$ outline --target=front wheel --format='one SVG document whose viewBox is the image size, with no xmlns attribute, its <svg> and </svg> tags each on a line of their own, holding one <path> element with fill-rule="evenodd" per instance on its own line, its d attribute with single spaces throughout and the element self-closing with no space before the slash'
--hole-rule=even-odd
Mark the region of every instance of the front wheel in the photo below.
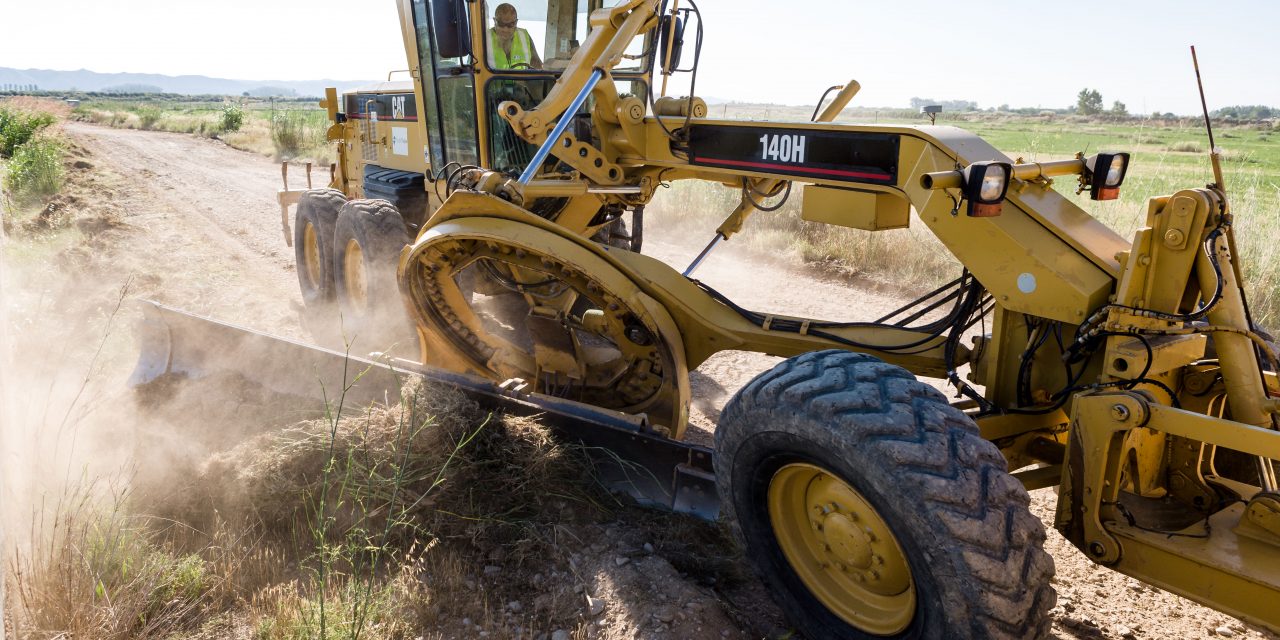
<svg viewBox="0 0 1280 640">
<path fill-rule="evenodd" d="M 1054 561 L 1043 549 L 1044 525 L 1028 511 L 1029 495 L 1008 473 L 998 449 L 980 437 L 972 420 L 906 371 L 866 355 L 825 350 L 786 360 L 739 391 L 726 407 L 716 431 L 716 475 L 723 510 L 746 547 L 748 556 L 794 624 L 809 638 L 1026 638 L 1047 635 L 1056 596 L 1050 584 Z"/>
</svg>

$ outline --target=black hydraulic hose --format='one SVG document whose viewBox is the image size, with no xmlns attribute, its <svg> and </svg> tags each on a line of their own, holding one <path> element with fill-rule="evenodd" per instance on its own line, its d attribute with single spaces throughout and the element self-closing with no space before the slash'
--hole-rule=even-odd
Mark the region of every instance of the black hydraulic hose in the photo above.
<svg viewBox="0 0 1280 640">
<path fill-rule="evenodd" d="M 900 314 L 904 313 L 919 304 L 950 289 L 955 288 L 963 282 L 964 275 L 955 279 L 916 299 L 880 318 L 875 321 L 878 323 L 885 323 Z M 913 318 L 895 323 L 900 325 L 904 322 L 910 322 Z M 952 292 L 946 299 L 950 299 L 950 297 L 956 295 L 956 292 Z"/>
<path fill-rule="evenodd" d="M 1111 304 L 1102 306 L 1082 324 L 1075 340 L 1063 357 L 1070 362 L 1078 361 L 1083 347 L 1097 338 L 1101 331 L 1098 325 L 1110 309 L 1119 309 L 1128 311 L 1140 317 L 1145 317 L 1167 321 L 1188 323 L 1200 320 L 1215 308 L 1222 298 L 1224 283 L 1222 268 L 1216 252 L 1216 242 L 1223 234 L 1230 223 L 1224 222 L 1213 229 L 1202 244 L 1203 248 L 1215 274 L 1215 291 L 1206 302 L 1190 313 L 1182 314 L 1172 314 L 1124 305 Z"/>
<path fill-rule="evenodd" d="M 816 121 L 823 104 L 831 92 L 839 90 L 843 88 L 842 85 L 833 85 L 825 90 L 817 104 L 811 117 L 811 121 Z"/>
<path fill-rule="evenodd" d="M 785 182 L 785 193 L 782 194 L 782 199 L 774 205 L 768 206 L 761 204 L 754 199 L 753 194 L 768 198 L 778 194 L 776 189 L 775 193 L 765 194 L 758 191 L 750 184 L 750 179 L 743 177 L 743 182 L 742 193 L 743 197 L 747 202 L 760 211 L 765 212 L 772 212 L 781 209 L 786 203 L 791 193 L 792 185 L 791 181 Z"/>
<path fill-rule="evenodd" d="M 809 323 L 808 334 L 847 346 L 863 349 L 889 352 L 916 347 L 938 339 L 940 335 L 932 335 L 907 343 L 896 345 L 877 345 L 855 341 L 821 330 L 834 325 L 841 328 L 860 326 L 883 328 L 883 326 L 872 323 Z M 693 280 L 695 284 L 713 298 L 726 306 L 755 326 L 765 326 L 768 316 L 742 308 L 724 295 L 702 282 Z M 800 333 L 804 327 L 803 323 L 792 319 L 777 318 L 768 323 L 768 330 L 791 333 Z"/>
</svg>

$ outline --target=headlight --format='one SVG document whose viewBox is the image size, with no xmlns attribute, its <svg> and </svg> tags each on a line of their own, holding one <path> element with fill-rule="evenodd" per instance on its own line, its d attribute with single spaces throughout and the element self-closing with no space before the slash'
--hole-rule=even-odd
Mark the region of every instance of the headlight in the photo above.
<svg viewBox="0 0 1280 640">
<path fill-rule="evenodd" d="M 1125 156 L 1117 155 L 1113 157 L 1107 172 L 1104 184 L 1108 187 L 1118 187 L 1121 183 L 1124 176 L 1125 162 Z"/>
<path fill-rule="evenodd" d="M 1007 181 L 1006 177 L 998 171 L 988 171 L 983 178 L 979 191 L 978 199 L 982 201 L 990 201 L 997 200 L 1003 192 Z"/>
<path fill-rule="evenodd" d="M 1088 175 L 1083 177 L 1088 180 L 1091 200 L 1112 200 L 1118 198 L 1119 188 L 1123 182 L 1126 174 L 1131 154 L 1124 152 L 1103 152 L 1085 159 Z"/>
<path fill-rule="evenodd" d="M 969 203 L 966 215 L 973 217 L 990 217 L 1000 215 L 1004 198 L 1007 192 L 1012 167 L 1009 163 L 993 161 L 974 162 L 964 169 L 964 194 Z"/>
</svg>

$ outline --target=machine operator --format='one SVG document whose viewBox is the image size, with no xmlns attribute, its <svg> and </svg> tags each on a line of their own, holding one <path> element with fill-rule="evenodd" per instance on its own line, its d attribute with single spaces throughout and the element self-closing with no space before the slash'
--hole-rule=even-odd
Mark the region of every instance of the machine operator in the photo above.
<svg viewBox="0 0 1280 640">
<path fill-rule="evenodd" d="M 537 53 L 533 40 L 527 30 L 517 27 L 518 17 L 515 7 L 507 2 L 497 5 L 494 14 L 494 25 L 489 31 L 490 61 L 494 69 L 519 69 L 526 68 L 541 69 L 543 64 Z"/>
</svg>

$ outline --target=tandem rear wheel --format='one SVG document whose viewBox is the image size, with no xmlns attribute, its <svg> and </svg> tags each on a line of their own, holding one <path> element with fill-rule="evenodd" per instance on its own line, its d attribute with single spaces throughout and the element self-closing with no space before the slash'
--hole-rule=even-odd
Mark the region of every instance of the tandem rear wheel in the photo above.
<svg viewBox="0 0 1280 640">
<path fill-rule="evenodd" d="M 384 200 L 352 200 L 343 205 L 335 223 L 333 256 L 334 288 L 341 318 L 342 335 L 348 346 L 359 352 L 380 351 L 417 357 L 417 343 L 411 322 L 405 311 L 397 283 L 396 274 L 400 253 L 409 239 L 403 219 L 395 206 Z"/>
<path fill-rule="evenodd" d="M 333 277 L 332 268 L 333 232 L 338 215 L 346 200 L 342 192 L 332 189 L 317 189 L 304 192 L 299 199 L 295 215 L 294 236 L 295 257 L 301 293 L 308 308 L 318 308 L 333 301 Z"/>
<path fill-rule="evenodd" d="M 716 475 L 723 510 L 756 569 L 797 628 L 808 638 L 1027 638 L 1047 635 L 1051 621 L 1047 613 L 1057 599 L 1050 582 L 1054 570 L 1052 558 L 1043 550 L 1044 526 L 1028 509 L 1029 495 L 1006 471 L 1005 462 L 995 446 L 981 438 L 973 421 L 909 372 L 867 355 L 825 350 L 788 359 L 742 388 L 726 407 L 716 431 Z"/>
</svg>

